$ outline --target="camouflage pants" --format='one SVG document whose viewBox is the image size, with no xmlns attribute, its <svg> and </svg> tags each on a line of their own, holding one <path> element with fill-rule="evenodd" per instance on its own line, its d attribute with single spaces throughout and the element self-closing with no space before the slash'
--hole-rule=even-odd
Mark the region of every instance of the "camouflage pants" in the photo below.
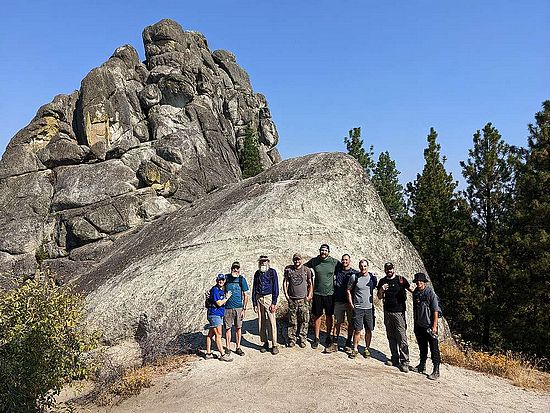
<svg viewBox="0 0 550 413">
<path fill-rule="evenodd" d="M 307 335 L 308 329 L 310 308 L 306 299 L 295 299 L 289 298 L 288 305 L 289 311 L 288 334 L 289 343 L 294 343 L 298 340 L 305 343 L 307 339 Z"/>
</svg>

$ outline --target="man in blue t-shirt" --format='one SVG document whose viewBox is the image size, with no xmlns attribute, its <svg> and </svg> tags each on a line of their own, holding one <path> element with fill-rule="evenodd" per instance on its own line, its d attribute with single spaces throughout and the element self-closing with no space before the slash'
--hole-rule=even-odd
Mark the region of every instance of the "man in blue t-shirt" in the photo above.
<svg viewBox="0 0 550 413">
<path fill-rule="evenodd" d="M 232 264 L 230 274 L 226 275 L 225 289 L 232 294 L 225 306 L 224 321 L 226 345 L 225 354 L 231 354 L 231 330 L 234 325 L 235 328 L 235 336 L 236 348 L 235 353 L 240 356 L 244 356 L 244 352 L 240 346 L 241 340 L 242 323 L 247 308 L 249 287 L 245 278 L 240 272 L 240 263 L 236 261 Z"/>
</svg>

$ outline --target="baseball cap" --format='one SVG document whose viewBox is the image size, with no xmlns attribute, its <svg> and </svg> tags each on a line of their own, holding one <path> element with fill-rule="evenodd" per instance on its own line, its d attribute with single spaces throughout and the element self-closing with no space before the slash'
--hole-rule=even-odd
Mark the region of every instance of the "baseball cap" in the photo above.
<svg viewBox="0 0 550 413">
<path fill-rule="evenodd" d="M 234 261 L 231 266 L 231 270 L 236 269 L 240 269 L 240 263 L 238 261 Z"/>
<path fill-rule="evenodd" d="M 320 248 L 319 248 L 320 250 L 325 248 L 326 249 L 330 252 L 330 248 L 328 244 L 321 244 Z"/>
<path fill-rule="evenodd" d="M 302 259 L 302 255 L 299 253 L 294 253 L 292 258 L 294 259 L 292 260 L 297 259 Z"/>
<path fill-rule="evenodd" d="M 219 273 L 218 275 L 217 273 L 216 280 L 216 281 L 223 280 L 227 279 L 226 278 L 225 274 L 221 273 Z"/>
<path fill-rule="evenodd" d="M 260 255 L 260 256 L 258 260 L 260 262 L 269 261 L 269 259 L 267 255 Z"/>
<path fill-rule="evenodd" d="M 394 268 L 394 264 L 391 262 L 386 262 L 384 265 L 384 270 L 394 269 L 392 268 Z"/>
</svg>

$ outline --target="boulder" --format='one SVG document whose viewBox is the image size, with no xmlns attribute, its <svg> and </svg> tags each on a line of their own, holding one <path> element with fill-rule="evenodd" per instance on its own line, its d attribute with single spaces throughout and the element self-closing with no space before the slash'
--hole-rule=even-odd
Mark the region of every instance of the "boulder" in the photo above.
<svg viewBox="0 0 550 413">
<path fill-rule="evenodd" d="M 79 288 L 87 292 L 88 322 L 102 329 L 106 339 L 113 342 L 133 337 L 140 318 L 146 314 L 150 324 L 183 334 L 202 330 L 206 321 L 202 293 L 212 286 L 217 273 L 227 271 L 232 261 L 239 260 L 249 283 L 256 268 L 258 255 L 267 254 L 281 279 L 283 267 L 291 263 L 291 255 L 296 251 L 308 256 L 316 256 L 320 243 L 328 243 L 331 247 L 331 254 L 338 258 L 344 253 L 351 254 L 354 268 L 362 257 L 372 262 L 371 269 L 381 275 L 384 262 L 392 259 L 399 273 L 411 279 L 413 274 L 424 269 L 421 259 L 408 240 L 395 228 L 378 195 L 359 164 L 351 157 L 338 153 L 323 153 L 284 161 L 254 177 L 225 187 L 202 198 L 200 202 L 166 215 L 131 235 L 125 235 L 115 242 L 114 252 L 78 280 Z"/>
</svg>

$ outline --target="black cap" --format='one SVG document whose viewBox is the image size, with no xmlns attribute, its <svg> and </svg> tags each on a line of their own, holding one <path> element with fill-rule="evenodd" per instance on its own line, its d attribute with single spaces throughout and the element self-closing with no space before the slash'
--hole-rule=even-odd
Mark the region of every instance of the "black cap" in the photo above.
<svg viewBox="0 0 550 413">
<path fill-rule="evenodd" d="M 330 253 L 330 248 L 328 244 L 321 244 L 320 248 L 319 248 L 320 250 L 324 248 L 326 248 Z"/>
<path fill-rule="evenodd" d="M 394 269 L 392 268 L 394 268 L 394 264 L 391 262 L 386 262 L 384 265 L 384 270 Z"/>
<path fill-rule="evenodd" d="M 267 255 L 261 255 L 258 260 L 259 262 L 263 262 L 268 261 L 269 263 L 269 259 Z"/>
<path fill-rule="evenodd" d="M 416 273 L 414 276 L 413 282 L 416 283 L 419 281 L 428 282 L 428 280 L 426 274 L 419 272 L 420 273 Z"/>
</svg>

